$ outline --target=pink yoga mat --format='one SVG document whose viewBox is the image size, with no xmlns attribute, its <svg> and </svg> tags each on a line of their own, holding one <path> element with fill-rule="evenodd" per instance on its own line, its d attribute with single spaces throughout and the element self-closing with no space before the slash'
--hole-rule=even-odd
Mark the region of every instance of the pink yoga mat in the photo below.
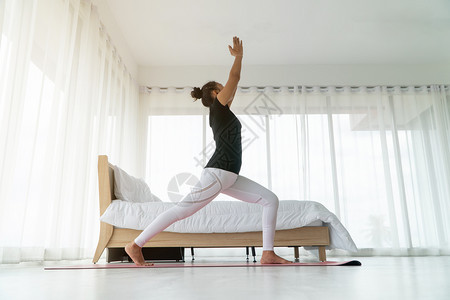
<svg viewBox="0 0 450 300">
<path fill-rule="evenodd" d="M 182 268 L 205 267 L 281 267 L 304 266 L 362 266 L 361 262 L 355 260 L 350 261 L 346 261 L 338 262 L 331 261 L 312 263 L 303 263 L 281 264 L 271 264 L 249 263 L 245 264 L 239 263 L 156 263 L 152 266 L 137 266 L 132 263 L 119 263 L 101 264 L 79 265 L 69 266 L 47 267 L 43 268 L 46 270 L 58 270 L 81 269 L 109 269 L 132 268 Z"/>
</svg>

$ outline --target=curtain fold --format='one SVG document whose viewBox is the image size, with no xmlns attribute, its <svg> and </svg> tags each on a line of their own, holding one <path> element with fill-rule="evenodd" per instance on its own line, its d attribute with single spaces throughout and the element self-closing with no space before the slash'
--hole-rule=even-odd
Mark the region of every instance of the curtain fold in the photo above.
<svg viewBox="0 0 450 300">
<path fill-rule="evenodd" d="M 25 261 L 91 258 L 97 244 L 99 225 L 97 158 L 98 154 L 107 154 L 111 161 L 133 172 L 137 170 L 136 146 L 137 116 L 139 101 L 138 86 L 127 70 L 102 26 L 96 9 L 90 1 L 71 0 L 62 1 L 37 0 L 33 1 L 1 1 L 0 6 L 0 146 L 0 263 L 11 263 Z"/>
<path fill-rule="evenodd" d="M 360 249 L 360 255 L 430 255 L 449 254 L 450 168 L 450 126 L 450 94 L 448 86 L 440 85 L 425 86 L 323 87 L 240 87 L 237 92 L 231 108 L 242 124 L 243 163 L 240 174 L 248 177 L 271 189 L 283 200 L 313 200 L 321 203 L 338 216 L 349 231 Z M 197 176 L 214 151 L 214 143 L 209 123 L 201 121 L 208 116 L 208 110 L 199 102 L 192 103 L 190 88 L 151 88 L 141 94 L 141 127 L 146 128 L 146 179 L 154 193 L 167 202 L 171 200 L 170 193 L 188 188 L 171 184 L 180 173 L 189 173 Z M 235 200 L 221 194 L 216 200 Z"/>
</svg>

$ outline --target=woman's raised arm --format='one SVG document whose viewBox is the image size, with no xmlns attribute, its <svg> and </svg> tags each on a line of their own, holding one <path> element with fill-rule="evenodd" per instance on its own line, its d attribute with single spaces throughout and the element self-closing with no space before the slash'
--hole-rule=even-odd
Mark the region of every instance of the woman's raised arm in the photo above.
<svg viewBox="0 0 450 300">
<path fill-rule="evenodd" d="M 233 37 L 233 48 L 228 44 L 229 50 L 231 55 L 235 57 L 234 62 L 230 71 L 228 80 L 224 87 L 217 96 L 217 98 L 222 105 L 226 105 L 233 100 L 234 94 L 237 88 L 237 85 L 240 79 L 241 68 L 243 55 L 243 48 L 242 41 L 240 41 L 238 37 Z"/>
</svg>

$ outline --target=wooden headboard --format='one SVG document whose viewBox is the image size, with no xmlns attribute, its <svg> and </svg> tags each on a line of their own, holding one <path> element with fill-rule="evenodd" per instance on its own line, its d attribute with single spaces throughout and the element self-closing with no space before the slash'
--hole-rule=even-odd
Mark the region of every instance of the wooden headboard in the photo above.
<svg viewBox="0 0 450 300">
<path fill-rule="evenodd" d="M 104 213 L 106 209 L 110 204 L 113 199 L 114 201 L 114 171 L 113 166 L 108 161 L 108 157 L 105 155 L 98 155 L 98 173 L 99 187 L 100 217 Z"/>
</svg>

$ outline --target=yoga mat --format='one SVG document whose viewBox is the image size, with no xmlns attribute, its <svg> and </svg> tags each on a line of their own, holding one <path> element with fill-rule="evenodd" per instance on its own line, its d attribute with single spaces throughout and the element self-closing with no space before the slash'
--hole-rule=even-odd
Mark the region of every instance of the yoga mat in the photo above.
<svg viewBox="0 0 450 300">
<path fill-rule="evenodd" d="M 309 266 L 362 266 L 361 262 L 355 260 L 350 261 L 346 261 L 338 262 L 331 261 L 312 263 L 303 263 L 281 264 L 271 264 L 249 263 L 245 264 L 239 263 L 156 263 L 152 266 L 137 266 L 133 263 L 120 263 L 81 265 L 68 266 L 46 267 L 43 269 L 48 270 L 59 270 L 82 269 L 111 269 L 134 268 L 184 268 L 207 267 L 276 267 Z"/>
</svg>

